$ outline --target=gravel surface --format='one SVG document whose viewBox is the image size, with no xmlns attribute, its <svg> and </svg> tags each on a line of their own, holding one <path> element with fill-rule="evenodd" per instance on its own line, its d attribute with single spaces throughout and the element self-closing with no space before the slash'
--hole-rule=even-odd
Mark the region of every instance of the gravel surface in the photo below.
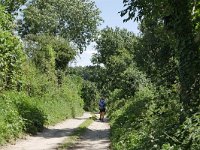
<svg viewBox="0 0 200 150">
<path fill-rule="evenodd" d="M 44 132 L 40 133 L 39 133 L 35 136 L 29 136 L 24 140 L 18 140 L 15 145 L 8 145 L 4 147 L 0 148 L 0 150 L 55 150 L 58 146 L 60 144 L 66 139 L 69 134 L 83 122 L 92 115 L 89 114 L 91 113 L 83 113 L 85 114 L 81 117 L 78 117 L 73 119 L 69 119 L 56 125 L 44 130 Z"/>
<path fill-rule="evenodd" d="M 88 128 L 86 131 L 86 132 L 75 145 L 73 148 L 69 148 L 68 150 L 109 150 L 110 144 L 109 137 L 109 133 L 110 127 L 106 118 L 105 119 L 104 123 L 98 120 L 94 121 Z"/>
<path fill-rule="evenodd" d="M 42 133 L 38 133 L 38 135 L 34 136 L 27 136 L 26 139 L 23 139 L 16 141 L 15 145 L 8 145 L 0 148 L 0 150 L 56 150 L 57 147 L 69 136 L 72 131 L 76 128 L 88 118 L 91 117 L 90 113 L 84 113 L 83 117 L 78 117 L 73 119 L 69 119 L 54 126 L 50 127 L 46 129 Z M 68 149 L 75 150 L 108 150 L 109 148 L 110 143 L 109 138 L 109 130 L 110 128 L 107 122 L 106 118 L 104 123 L 98 120 L 95 121 L 89 126 L 84 135 L 80 137 L 80 140 L 76 143 L 75 147 Z"/>
</svg>

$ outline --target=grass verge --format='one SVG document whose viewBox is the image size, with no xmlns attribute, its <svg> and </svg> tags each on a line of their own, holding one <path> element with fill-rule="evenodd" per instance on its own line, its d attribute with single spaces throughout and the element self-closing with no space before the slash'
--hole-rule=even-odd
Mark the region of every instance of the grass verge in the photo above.
<svg viewBox="0 0 200 150">
<path fill-rule="evenodd" d="M 93 116 L 89 118 L 81 124 L 78 128 L 74 130 L 70 136 L 56 149 L 59 150 L 63 150 L 74 146 L 77 141 L 82 134 L 84 134 L 88 126 L 95 120 L 96 120 L 96 118 L 94 114 Z"/>
</svg>

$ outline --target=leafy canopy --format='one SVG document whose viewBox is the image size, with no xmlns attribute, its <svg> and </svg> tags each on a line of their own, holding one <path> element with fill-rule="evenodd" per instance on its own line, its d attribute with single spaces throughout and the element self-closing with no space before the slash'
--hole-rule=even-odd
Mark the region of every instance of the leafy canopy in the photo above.
<svg viewBox="0 0 200 150">
<path fill-rule="evenodd" d="M 20 7 L 21 6 L 27 2 L 27 0 L 1 0 L 0 3 L 1 5 L 5 6 L 7 12 L 12 13 L 18 10 Z"/>
<path fill-rule="evenodd" d="M 45 0 L 36 0 L 32 1 L 24 11 L 24 18 L 20 22 L 20 34 L 23 36 L 29 34 L 39 34 L 43 33 L 48 34 L 55 36 L 60 36 L 76 44 L 81 51 L 81 53 L 85 46 L 95 38 L 97 33 L 97 27 L 102 20 L 99 15 L 100 11 L 96 8 L 95 3 L 89 0 L 82 1 L 82 0 Z"/>
</svg>

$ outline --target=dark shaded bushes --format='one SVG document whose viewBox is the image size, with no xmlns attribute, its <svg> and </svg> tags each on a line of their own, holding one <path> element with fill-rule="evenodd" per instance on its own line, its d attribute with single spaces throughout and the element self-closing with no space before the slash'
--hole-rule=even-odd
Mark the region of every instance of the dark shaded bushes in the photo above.
<svg viewBox="0 0 200 150">
<path fill-rule="evenodd" d="M 77 116 L 82 114 L 83 110 L 83 101 L 79 95 L 81 88 L 81 79 L 77 77 L 64 77 L 63 84 L 60 88 L 55 85 L 51 88 L 47 86 L 46 92 L 39 94 L 38 93 L 40 91 L 32 88 L 29 90 L 37 91 L 37 94 L 33 94 L 27 95 L 34 92 L 28 91 L 30 92 L 23 92 L 7 91 L 0 94 L 0 132 L 1 130 L 0 137 L 0 145 L 10 140 L 18 137 L 24 133 L 36 134 L 38 131 L 42 131 L 44 126 L 47 125 L 54 124 L 65 119 Z M 43 83 L 48 85 L 48 82 Z M 38 88 L 43 84 L 41 83 Z"/>
<path fill-rule="evenodd" d="M 87 111 L 94 111 L 98 109 L 98 103 L 100 96 L 99 98 L 99 93 L 97 88 L 95 84 L 95 83 L 85 80 L 83 83 L 83 87 L 81 91 L 81 97 L 83 98 L 84 102 L 84 109 Z"/>
<path fill-rule="evenodd" d="M 187 118 L 184 122 L 181 122 L 182 114 L 182 105 L 179 101 L 178 95 L 172 90 L 162 87 L 156 89 L 152 86 L 149 85 L 148 87 L 144 87 L 140 88 L 135 94 L 135 96 L 128 99 L 114 99 L 117 94 L 117 92 L 111 96 L 109 103 L 111 108 L 109 111 L 111 122 L 111 132 L 112 148 L 115 150 L 147 150 L 151 149 L 160 150 L 158 149 L 167 150 L 171 149 L 176 150 L 197 150 L 199 143 L 199 126 L 200 122 L 199 117 L 199 113 L 194 114 L 191 118 Z"/>
</svg>

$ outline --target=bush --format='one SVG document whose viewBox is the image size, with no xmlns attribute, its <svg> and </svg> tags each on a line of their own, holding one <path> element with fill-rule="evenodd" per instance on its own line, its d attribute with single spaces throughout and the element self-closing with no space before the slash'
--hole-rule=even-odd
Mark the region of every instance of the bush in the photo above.
<svg viewBox="0 0 200 150">
<path fill-rule="evenodd" d="M 98 109 L 98 105 L 99 97 L 100 99 L 99 93 L 95 84 L 95 83 L 88 81 L 85 80 L 83 83 L 83 87 L 81 91 L 81 97 L 83 98 L 84 102 L 84 109 L 87 111 L 94 111 Z"/>
<path fill-rule="evenodd" d="M 110 107 L 113 109 L 109 111 L 111 122 L 111 132 L 112 148 L 118 150 L 122 149 L 131 150 L 156 149 L 164 149 L 172 147 L 175 149 L 181 147 L 179 140 L 181 135 L 177 136 L 177 132 L 180 128 L 179 120 L 180 116 L 181 105 L 178 101 L 178 95 L 172 91 L 162 87 L 155 89 L 153 85 L 148 84 L 148 86 L 144 86 L 139 88 L 139 89 L 132 98 L 127 99 L 115 100 L 113 105 L 113 98 Z M 117 92 L 111 96 L 116 97 Z M 198 131 L 195 132 L 198 133 Z"/>
<path fill-rule="evenodd" d="M 43 112 L 37 107 L 36 100 L 34 99 L 29 97 L 29 96 L 22 92 L 19 93 L 15 92 L 5 92 L 5 93 L 1 95 L 1 100 L 8 105 L 5 105 L 4 109 L 7 115 L 3 115 L 5 118 L 1 121 L 3 122 L 8 126 L 12 127 L 12 129 L 7 129 L 6 132 L 8 131 L 11 132 L 11 135 L 14 134 L 13 137 L 17 137 L 24 132 L 30 133 L 32 134 L 36 134 L 36 132 L 41 131 L 42 131 L 45 120 L 45 116 Z M 14 122 L 16 121 L 17 123 Z"/>
<path fill-rule="evenodd" d="M 12 100 L 12 96 L 9 96 L 8 93 L 5 93 L 0 95 L 0 132 L 1 130 L 0 137 L 0 144 L 1 144 L 9 140 L 17 137 L 23 132 L 24 126 L 23 118 L 20 116 Z"/>
<path fill-rule="evenodd" d="M 48 91 L 45 95 L 43 99 L 44 104 L 42 103 L 37 105 L 41 105 L 42 110 L 47 114 L 47 124 L 53 124 L 64 119 L 74 117 L 82 114 L 83 112 L 83 101 L 80 96 L 81 86 L 82 86 L 81 79 L 78 77 L 71 77 L 69 76 L 64 78 L 63 82 L 61 87 L 58 87 L 52 90 L 53 91 Z"/>
<path fill-rule="evenodd" d="M 28 133 L 35 134 L 39 131 L 42 131 L 46 120 L 46 115 L 42 111 L 37 105 L 37 100 L 33 98 L 28 97 L 28 96 L 23 93 L 17 93 L 21 95 L 20 96 L 18 95 L 13 98 L 15 104 L 18 112 L 21 117 L 23 118 L 25 127 L 24 130 L 24 131 Z"/>
<path fill-rule="evenodd" d="M 155 96 L 153 90 L 148 88 L 142 87 L 139 91 L 135 93 L 135 96 L 129 99 L 126 99 L 116 100 L 114 105 L 110 106 L 113 110 L 109 110 L 109 114 L 111 121 L 111 132 L 112 148 L 117 150 L 124 149 L 129 150 L 134 149 L 138 149 L 141 145 L 142 140 L 147 133 L 146 132 L 148 129 L 143 122 L 144 122 L 145 118 L 145 113 L 146 113 L 148 109 L 148 105 L 152 100 Z"/>
<path fill-rule="evenodd" d="M 22 45 L 17 37 L 13 36 L 10 32 L 0 30 L 0 71 L 0 88 L 1 86 L 0 90 L 7 88 L 7 89 L 16 88 L 16 86 L 20 79 L 21 75 L 21 69 L 22 63 L 24 59 L 24 55 L 22 49 Z"/>
<path fill-rule="evenodd" d="M 179 143 L 177 145 L 183 149 L 199 150 L 200 140 L 200 113 L 198 112 L 192 116 L 186 119 L 184 123 L 183 123 L 175 134 L 177 138 Z M 175 143 L 173 146 L 175 145 L 176 147 Z"/>
<path fill-rule="evenodd" d="M 0 94 L 0 132 L 1 130 L 0 137 L 0 145 L 11 139 L 15 139 L 24 133 L 35 134 L 43 129 L 45 125 L 51 125 L 68 118 L 74 117 L 83 114 L 83 101 L 80 96 L 82 83 L 80 78 L 76 77 L 71 77 L 69 76 L 64 78 L 62 86 L 58 87 L 57 85 L 47 86 L 45 92 L 41 93 L 42 88 L 37 88 L 44 84 L 51 84 L 49 83 L 42 83 L 38 85 L 36 83 L 31 90 L 36 91 L 42 94 L 37 95 L 36 92 L 30 96 L 25 92 L 7 91 Z"/>
</svg>

